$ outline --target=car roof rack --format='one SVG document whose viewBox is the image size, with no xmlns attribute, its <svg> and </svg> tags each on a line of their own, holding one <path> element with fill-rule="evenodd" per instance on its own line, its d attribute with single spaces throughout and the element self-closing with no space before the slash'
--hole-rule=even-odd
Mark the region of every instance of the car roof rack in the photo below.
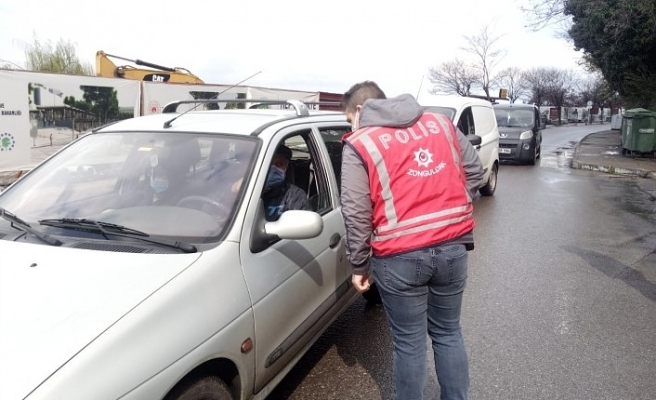
<svg viewBox="0 0 656 400">
<path fill-rule="evenodd" d="M 164 128 L 170 128 L 173 121 L 191 111 L 195 110 L 198 105 L 203 104 L 230 103 L 239 103 L 237 104 L 254 103 L 248 109 L 255 109 L 259 106 L 264 105 L 276 104 L 283 105 L 290 105 L 295 109 L 296 117 L 309 117 L 309 110 L 306 104 L 329 105 L 335 106 L 342 103 L 336 102 L 309 102 L 305 103 L 299 100 L 292 99 L 288 100 L 264 100 L 242 99 L 198 99 L 196 100 L 181 100 L 168 103 L 163 109 L 162 114 L 168 114 L 177 112 L 177 107 L 182 104 L 196 104 L 196 106 L 190 109 L 185 111 L 169 120 L 164 123 Z"/>
<path fill-rule="evenodd" d="M 273 104 L 284 105 L 291 105 L 295 109 L 297 116 L 308 116 L 309 114 L 305 112 L 309 110 L 306 105 L 332 106 L 337 107 L 341 106 L 342 103 L 338 101 L 315 101 L 303 102 L 305 101 L 291 99 L 287 100 L 265 100 L 243 99 L 199 99 L 195 100 L 181 100 L 168 103 L 163 109 L 162 113 L 175 113 L 179 105 L 184 104 L 201 104 L 224 103 L 239 103 L 237 104 L 253 103 L 248 109 L 256 109 L 262 105 L 269 105 Z"/>
<path fill-rule="evenodd" d="M 175 113 L 179 105 L 184 104 L 195 104 L 199 105 L 201 104 L 224 103 L 255 103 L 248 108 L 252 109 L 259 105 L 266 104 L 266 105 L 275 104 L 285 105 L 286 104 L 290 105 L 295 109 L 296 115 L 300 117 L 309 116 L 309 110 L 305 103 L 299 100 L 264 100 L 242 99 L 199 99 L 197 100 L 182 100 L 169 103 L 165 106 L 162 112 L 163 114 L 168 113 Z"/>
</svg>

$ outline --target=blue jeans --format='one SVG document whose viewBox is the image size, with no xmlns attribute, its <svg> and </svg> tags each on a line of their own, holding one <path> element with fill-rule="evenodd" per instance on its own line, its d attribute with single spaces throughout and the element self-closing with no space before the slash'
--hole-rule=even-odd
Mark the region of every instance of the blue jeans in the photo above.
<svg viewBox="0 0 656 400">
<path fill-rule="evenodd" d="M 435 364 L 442 400 L 468 400 L 469 376 L 468 361 L 461 330 L 460 320 L 462 300 L 467 278 L 467 252 L 464 245 L 442 245 L 385 258 L 372 257 L 373 275 L 386 311 L 393 339 L 394 351 L 393 358 L 395 399 L 402 400 L 422 399 L 427 377 L 426 352 L 426 333 L 431 338 L 434 354 Z"/>
</svg>

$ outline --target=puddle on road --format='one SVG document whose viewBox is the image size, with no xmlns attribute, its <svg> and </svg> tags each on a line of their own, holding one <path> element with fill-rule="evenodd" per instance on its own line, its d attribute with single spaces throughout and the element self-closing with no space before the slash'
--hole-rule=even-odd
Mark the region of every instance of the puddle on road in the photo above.
<svg viewBox="0 0 656 400">
<path fill-rule="evenodd" d="M 542 156 L 540 163 L 540 167 L 558 169 L 565 170 L 569 170 L 571 165 L 572 160 L 574 151 L 574 148 L 559 147 L 550 154 L 546 154 Z"/>
</svg>

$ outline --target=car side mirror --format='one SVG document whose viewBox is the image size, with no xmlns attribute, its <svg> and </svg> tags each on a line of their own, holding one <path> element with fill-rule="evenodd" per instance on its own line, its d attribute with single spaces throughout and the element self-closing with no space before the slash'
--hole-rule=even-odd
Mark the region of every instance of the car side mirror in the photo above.
<svg viewBox="0 0 656 400">
<path fill-rule="evenodd" d="M 253 253 L 258 253 L 266 249 L 273 244 L 282 239 L 308 239 L 316 237 L 323 231 L 323 221 L 320 215 L 312 211 L 300 210 L 289 210 L 283 213 L 277 221 L 267 221 L 265 216 L 263 201 L 260 197 L 258 202 L 255 223 L 250 239 L 250 248 Z"/>
<path fill-rule="evenodd" d="M 477 146 L 481 145 L 482 141 L 482 139 L 480 136 L 476 135 L 468 135 L 467 137 L 470 142 L 472 145 L 473 146 Z"/>
<path fill-rule="evenodd" d="M 316 212 L 304 210 L 288 210 L 282 214 L 277 221 L 267 222 L 264 227 L 266 235 L 274 235 L 282 239 L 287 239 L 294 240 L 315 238 L 320 235 L 323 229 L 323 221 L 320 215 Z"/>
</svg>

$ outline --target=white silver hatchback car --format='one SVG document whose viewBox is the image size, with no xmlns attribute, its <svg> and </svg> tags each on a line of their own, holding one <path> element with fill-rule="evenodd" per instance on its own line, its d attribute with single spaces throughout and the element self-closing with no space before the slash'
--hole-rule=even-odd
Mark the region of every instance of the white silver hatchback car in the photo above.
<svg viewBox="0 0 656 400">
<path fill-rule="evenodd" d="M 302 103 L 290 100 L 288 110 L 233 110 L 177 112 L 173 103 L 161 114 L 121 121 L 85 135 L 47 159 L 0 194 L 0 377 L 1 400 L 206 399 L 264 399 L 334 319 L 360 296 L 350 285 L 351 270 L 345 254 L 344 227 L 339 205 L 340 138 L 351 129 L 342 112 L 312 112 Z M 309 209 L 285 211 L 277 220 L 266 220 L 262 194 L 274 151 L 282 143 L 293 151 L 286 179 L 306 195 Z"/>
</svg>

